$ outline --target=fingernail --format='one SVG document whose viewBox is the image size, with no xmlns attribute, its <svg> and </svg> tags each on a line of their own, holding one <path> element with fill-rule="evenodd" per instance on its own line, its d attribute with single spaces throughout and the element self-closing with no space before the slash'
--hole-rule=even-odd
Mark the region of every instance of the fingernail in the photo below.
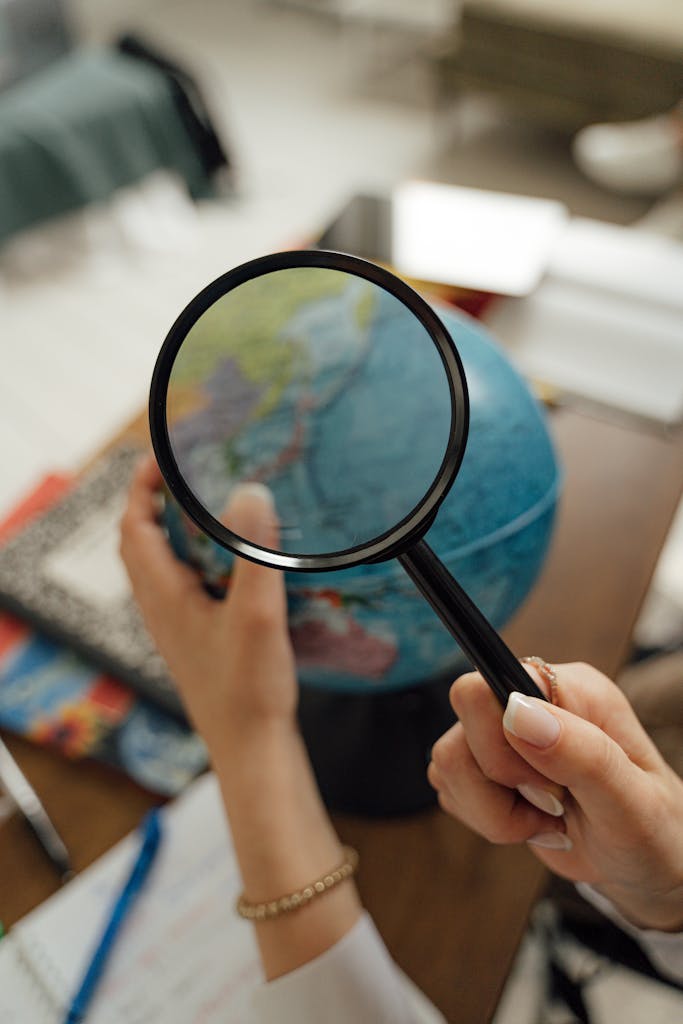
<svg viewBox="0 0 683 1024">
<path fill-rule="evenodd" d="M 528 844 L 537 846 L 543 848 L 561 851 L 567 851 L 571 849 L 573 845 L 571 840 L 565 833 L 559 832 L 552 832 L 548 833 L 541 833 L 534 836 L 527 840 Z"/>
<path fill-rule="evenodd" d="M 560 724 L 553 714 L 546 710 L 542 701 L 537 698 L 531 698 L 514 691 L 509 697 L 503 720 L 503 725 L 509 732 L 539 748 L 544 748 L 549 746 L 557 740 L 560 730 Z"/>
<path fill-rule="evenodd" d="M 516 787 L 519 793 L 530 803 L 539 809 L 551 815 L 558 817 L 564 815 L 564 806 L 552 793 L 539 787 L 527 784 L 523 784 Z"/>
<path fill-rule="evenodd" d="M 272 546 L 276 543 L 277 531 L 277 519 L 273 494 L 267 486 L 256 481 L 237 484 L 230 495 L 230 500 L 223 517 L 224 523 L 235 533 L 253 543 L 266 546 Z"/>
<path fill-rule="evenodd" d="M 257 481 L 238 483 L 233 490 L 231 497 L 232 502 L 237 498 L 241 499 L 245 496 L 256 496 L 271 508 L 270 509 L 274 508 L 274 499 L 271 490 L 264 484 Z"/>
</svg>

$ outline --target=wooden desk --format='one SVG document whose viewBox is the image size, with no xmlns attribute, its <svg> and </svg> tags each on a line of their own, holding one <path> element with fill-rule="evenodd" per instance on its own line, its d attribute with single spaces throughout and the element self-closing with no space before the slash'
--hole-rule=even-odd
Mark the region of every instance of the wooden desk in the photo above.
<svg viewBox="0 0 683 1024">
<path fill-rule="evenodd" d="M 531 597 L 506 633 L 511 646 L 520 654 L 540 654 L 554 661 L 587 660 L 613 676 L 627 657 L 632 629 L 683 486 L 683 438 L 666 439 L 639 429 L 600 421 L 566 409 L 553 414 L 553 428 L 567 477 L 553 544 L 543 575 Z M 384 821 L 335 816 L 342 838 L 359 848 L 361 857 L 360 890 L 394 957 L 452 1021 L 462 1024 L 484 1024 L 494 1011 L 533 904 L 545 882 L 545 871 L 526 849 L 491 846 L 436 810 L 404 819 Z M 73 764 L 12 737 L 8 744 L 39 792 L 73 854 L 76 869 L 82 869 L 137 823 L 153 798 L 111 770 L 95 764 Z M 8 926 L 56 889 L 54 874 L 17 816 L 0 826 L 0 917 Z"/>
</svg>

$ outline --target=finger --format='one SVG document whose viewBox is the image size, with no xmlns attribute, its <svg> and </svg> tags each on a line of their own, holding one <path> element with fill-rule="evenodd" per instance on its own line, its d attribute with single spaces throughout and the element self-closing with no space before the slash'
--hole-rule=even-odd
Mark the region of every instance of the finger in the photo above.
<svg viewBox="0 0 683 1024">
<path fill-rule="evenodd" d="M 434 746 L 427 777 L 439 795 L 440 805 L 449 813 L 493 843 L 520 843 L 541 834 L 563 833 L 564 821 L 544 813 L 520 797 L 514 790 L 491 781 L 481 771 L 468 746 L 463 726 L 458 722 Z"/>
<path fill-rule="evenodd" d="M 158 511 L 158 493 L 163 484 L 163 477 L 156 461 L 152 453 L 149 452 L 140 458 L 135 468 L 131 481 L 128 498 L 128 508 L 132 510 L 134 518 L 155 521 Z"/>
<path fill-rule="evenodd" d="M 132 584 L 136 598 L 142 605 L 154 595 L 155 600 L 170 601 L 192 595 L 202 602 L 206 597 L 197 574 L 175 557 L 163 531 L 157 522 L 159 489 L 162 481 L 161 473 L 153 457 L 149 455 L 142 458 L 134 472 L 129 490 L 127 504 L 120 525 L 120 553 Z"/>
<path fill-rule="evenodd" d="M 568 789 L 586 815 L 599 815 L 604 826 L 613 821 L 616 827 L 620 827 L 625 811 L 648 803 L 650 792 L 648 773 L 631 759 L 623 748 L 599 726 L 567 710 L 515 692 L 509 698 L 503 721 L 508 742 L 528 763 L 543 775 Z"/>
<path fill-rule="evenodd" d="M 231 577 L 229 601 L 230 614 L 236 614 L 254 625 L 286 628 L 286 618 L 287 612 L 284 573 L 238 557 L 235 562 Z M 279 544 L 279 524 L 272 494 L 267 487 L 259 483 L 247 483 L 236 487 L 223 516 L 224 524 L 235 533 L 261 546 L 277 550 Z"/>
<path fill-rule="evenodd" d="M 436 790 L 444 788 L 444 781 L 440 773 L 432 760 L 429 763 L 427 769 L 427 778 L 430 785 Z"/>
<path fill-rule="evenodd" d="M 659 761 L 656 748 L 645 732 L 626 697 L 612 680 L 591 666 L 583 663 L 553 665 L 557 682 L 556 687 L 557 705 L 593 723 L 620 745 L 633 762 L 648 770 L 655 768 Z"/>
<path fill-rule="evenodd" d="M 451 704 L 464 728 L 468 745 L 483 774 L 492 781 L 516 789 L 528 800 L 541 809 L 555 816 L 563 814 L 563 789 L 540 774 L 512 748 L 506 739 L 502 727 L 502 709 L 490 688 L 479 673 L 469 673 L 456 680 L 450 691 Z M 548 685 L 533 669 L 528 672 L 544 689 Z"/>
</svg>

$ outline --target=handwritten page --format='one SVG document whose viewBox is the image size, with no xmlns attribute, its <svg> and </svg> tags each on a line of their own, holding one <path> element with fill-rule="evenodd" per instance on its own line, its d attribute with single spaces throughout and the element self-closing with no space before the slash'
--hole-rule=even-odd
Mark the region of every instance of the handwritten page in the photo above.
<svg viewBox="0 0 683 1024">
<path fill-rule="evenodd" d="M 238 1023 L 247 1019 L 250 993 L 262 976 L 251 925 L 236 916 L 233 906 L 241 885 L 215 777 L 207 774 L 192 785 L 163 815 L 164 838 L 149 881 L 122 930 L 87 1018 L 93 1024 L 141 1024 L 158 1020 L 168 1024 L 211 1024 L 228 1020 Z M 8 981 L 0 986 L 0 1018 L 3 1022 L 60 1021 L 79 983 L 116 894 L 129 871 L 139 845 L 139 837 L 131 835 L 15 927 L 0 949 L 0 979 Z M 34 989 L 35 1016 L 27 1016 L 26 992 Z M 10 954 L 23 970 L 7 970 Z"/>
</svg>

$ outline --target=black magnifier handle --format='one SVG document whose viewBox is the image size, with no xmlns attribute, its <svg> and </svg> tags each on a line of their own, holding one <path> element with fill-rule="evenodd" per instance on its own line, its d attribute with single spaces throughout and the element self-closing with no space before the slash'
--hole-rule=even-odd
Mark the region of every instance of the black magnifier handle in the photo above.
<svg viewBox="0 0 683 1024">
<path fill-rule="evenodd" d="M 496 631 L 424 540 L 419 540 L 397 557 L 416 586 L 430 604 L 475 667 L 482 675 L 502 705 L 506 707 L 509 694 L 515 691 L 534 697 L 546 698 Z"/>
</svg>

